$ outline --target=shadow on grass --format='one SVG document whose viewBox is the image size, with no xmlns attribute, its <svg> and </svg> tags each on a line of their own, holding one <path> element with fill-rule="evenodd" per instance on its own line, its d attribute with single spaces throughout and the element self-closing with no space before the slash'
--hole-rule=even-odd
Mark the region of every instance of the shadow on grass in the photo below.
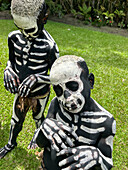
<svg viewBox="0 0 128 170">
<path fill-rule="evenodd" d="M 40 165 L 40 164 L 39 160 L 36 159 L 36 155 L 35 154 L 36 150 L 27 150 L 23 148 L 18 145 L 17 147 L 16 147 L 10 152 L 2 159 L 0 159 L 0 168 L 1 170 L 5 169 L 8 170 L 21 169 L 25 170 L 27 169 L 31 169 L 38 170 Z M 3 128 L 0 122 L 0 148 L 1 148 L 6 144 L 7 144 L 9 136 L 10 125 L 6 124 Z"/>
<path fill-rule="evenodd" d="M 3 128 L 0 121 L 0 148 L 4 146 L 6 144 L 7 144 L 9 136 L 9 131 L 10 127 L 9 124 L 5 124 Z"/>
<path fill-rule="evenodd" d="M 24 149 L 20 147 L 17 147 L 9 153 L 2 159 L 0 161 L 0 167 L 1 167 L 0 169 L 12 170 L 17 169 L 23 169 L 23 170 L 27 169 L 31 169 L 38 170 L 40 165 L 40 162 L 36 159 L 36 155 L 33 153 L 29 153 Z"/>
</svg>

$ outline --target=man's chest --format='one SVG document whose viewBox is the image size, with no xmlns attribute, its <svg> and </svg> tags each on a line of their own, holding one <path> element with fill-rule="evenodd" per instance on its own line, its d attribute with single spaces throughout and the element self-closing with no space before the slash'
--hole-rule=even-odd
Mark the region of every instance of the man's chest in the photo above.
<svg viewBox="0 0 128 170">
<path fill-rule="evenodd" d="M 47 59 L 50 48 L 49 44 L 42 39 L 38 40 L 33 41 L 35 42 L 23 41 L 22 43 L 18 40 L 15 42 L 13 42 L 14 50 L 14 55 L 16 60 L 20 62 L 21 62 L 22 65 L 24 65 L 28 63 L 38 65 L 42 64 Z"/>
<path fill-rule="evenodd" d="M 72 127 L 78 136 L 78 142 L 77 140 L 76 145 L 83 144 L 91 145 L 95 145 L 97 142 L 99 138 L 101 133 L 105 131 L 104 122 L 106 119 L 105 117 L 92 115 L 90 117 L 89 115 L 85 116 L 79 115 L 75 115 L 71 116 L 66 113 L 59 112 L 56 114 L 56 118 L 59 122 L 60 121 L 66 125 Z"/>
</svg>

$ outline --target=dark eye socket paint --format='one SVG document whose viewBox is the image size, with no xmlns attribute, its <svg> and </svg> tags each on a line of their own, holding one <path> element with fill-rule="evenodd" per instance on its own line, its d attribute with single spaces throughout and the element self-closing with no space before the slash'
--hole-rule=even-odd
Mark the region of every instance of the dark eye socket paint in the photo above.
<svg viewBox="0 0 128 170">
<path fill-rule="evenodd" d="M 71 91 L 77 91 L 79 87 L 79 86 L 78 82 L 74 81 L 71 81 L 66 83 L 66 88 L 67 88 Z"/>
<path fill-rule="evenodd" d="M 59 85 L 55 85 L 57 86 L 53 85 L 53 88 L 57 96 L 58 97 L 59 97 L 63 94 L 63 90 L 61 86 Z"/>
<path fill-rule="evenodd" d="M 35 30 L 35 28 L 32 28 L 28 29 L 24 29 L 24 30 L 27 34 L 30 33 L 34 32 Z M 22 31 L 23 29 L 19 27 L 14 23 L 17 28 Z"/>
<path fill-rule="evenodd" d="M 29 29 L 25 29 L 23 30 L 27 33 L 31 33 L 35 31 L 35 28 L 31 28 Z"/>
</svg>

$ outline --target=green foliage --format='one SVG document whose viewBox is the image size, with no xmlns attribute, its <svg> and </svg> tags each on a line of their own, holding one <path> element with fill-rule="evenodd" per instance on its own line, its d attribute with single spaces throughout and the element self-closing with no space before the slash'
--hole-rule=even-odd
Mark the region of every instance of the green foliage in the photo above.
<svg viewBox="0 0 128 170">
<path fill-rule="evenodd" d="M 73 8 L 74 2 L 74 0 L 56 0 L 55 3 L 57 5 L 61 5 L 62 9 L 63 10 L 67 13 L 70 13 Z M 50 0 L 50 1 L 51 1 L 52 0 Z"/>
<path fill-rule="evenodd" d="M 113 20 L 114 14 L 115 13 L 109 13 L 109 11 L 101 13 L 106 16 L 105 17 L 109 18 L 109 19 Z"/>
<path fill-rule="evenodd" d="M 78 14 L 75 9 L 72 9 L 71 12 L 76 19 Z"/>
<path fill-rule="evenodd" d="M 125 28 L 125 25 L 123 19 L 122 21 L 118 23 L 118 27 L 121 28 Z"/>
<path fill-rule="evenodd" d="M 90 14 L 91 10 L 91 7 L 88 8 L 85 3 L 82 7 L 80 5 L 79 8 L 80 11 L 77 12 L 75 9 L 72 9 L 71 11 L 74 17 L 84 21 L 85 24 L 87 25 L 91 23 L 91 18 Z"/>
<path fill-rule="evenodd" d="M 56 11 L 58 11 L 57 8 L 58 8 L 57 5 L 61 5 L 61 8 L 59 8 L 59 12 L 58 16 L 63 16 L 63 14 L 73 13 L 71 14 L 75 15 L 73 16 L 80 19 L 81 21 L 81 17 L 78 17 L 78 14 L 82 15 L 84 19 L 86 24 L 88 24 L 90 23 L 87 18 L 92 17 L 92 21 L 93 20 L 91 8 L 93 8 L 95 13 L 95 17 L 98 16 L 100 17 L 103 22 L 100 22 L 101 27 L 102 26 L 105 24 L 103 16 L 109 17 L 109 19 L 106 19 L 106 24 L 112 27 L 113 23 L 121 27 L 125 27 L 126 28 L 128 24 L 128 8 L 127 1 L 111 0 L 92 0 L 94 1 L 88 0 L 56 0 L 55 3 L 52 2 L 52 0 L 46 0 L 49 4 L 55 4 Z M 97 22 L 95 21 L 94 20 L 93 25 L 96 23 L 96 25 L 100 23 L 99 22 L 97 19 Z M 51 13 L 54 14 L 53 9 L 55 8 L 51 8 L 50 6 Z M 87 11 L 88 9 L 89 11 L 89 12 Z M 90 13 L 90 17 L 89 15 Z M 105 12 L 106 11 L 108 12 Z M 103 13 L 105 14 L 102 14 Z"/>
<path fill-rule="evenodd" d="M 0 7 L 0 11 L 2 11 L 7 10 L 10 5 L 9 3 L 3 2 L 2 2 Z"/>
<path fill-rule="evenodd" d="M 118 27 L 123 28 L 125 27 L 125 20 L 124 22 L 125 13 L 121 10 L 117 10 L 117 9 L 113 12 L 116 14 L 115 19 L 117 23 Z"/>
<path fill-rule="evenodd" d="M 128 142 L 128 135 L 127 131 L 128 127 L 128 106 L 127 108 L 128 99 L 127 95 L 128 91 L 128 38 L 101 32 L 93 31 L 89 26 L 89 29 L 81 28 L 64 24 L 48 21 L 45 27 L 48 31 L 53 37 L 57 43 L 60 51 L 60 55 L 72 54 L 83 57 L 87 63 L 89 68 L 90 72 L 94 73 L 95 77 L 95 83 L 94 88 L 91 95 L 95 100 L 107 110 L 112 113 L 117 123 L 117 131 L 114 139 L 113 158 L 114 166 L 113 170 L 128 170 L 128 154 L 127 150 Z M 4 146 L 8 142 L 10 123 L 12 112 L 12 105 L 14 96 L 5 90 L 3 80 L 3 74 L 6 63 L 8 59 L 8 55 L 7 36 L 9 32 L 16 29 L 16 28 L 11 20 L 0 20 L 0 27 L 1 25 L 0 34 L 0 137 L 0 148 Z M 35 127 L 34 121 L 32 119 L 32 114 L 33 113 L 29 112 L 26 117 L 22 131 L 18 137 L 18 144 L 17 148 L 7 155 L 4 159 L 0 160 L 0 169 L 13 170 L 25 170 L 29 169 L 35 170 L 39 169 L 40 163 L 36 158 L 35 153 L 39 149 L 31 150 L 27 150 L 27 147 L 33 135 Z M 52 89 L 49 104 L 51 100 L 55 95 Z M 48 106 L 47 106 L 45 113 L 47 115 Z"/>
<path fill-rule="evenodd" d="M 55 9 L 55 3 L 51 0 L 45 0 L 45 1 L 48 6 L 50 10 L 51 13 L 54 7 Z"/>
<path fill-rule="evenodd" d="M 100 27 L 105 25 L 104 20 L 103 22 L 103 18 L 102 20 L 98 15 L 92 23 L 93 27 L 94 26 Z"/>
<path fill-rule="evenodd" d="M 119 19 L 120 18 L 125 16 L 125 12 L 124 14 L 123 10 L 119 10 L 117 9 L 113 12 L 118 15 Z"/>
<path fill-rule="evenodd" d="M 107 25 L 112 26 L 113 24 L 114 13 L 109 13 L 109 11 L 101 13 L 104 15 L 105 15 L 106 23 Z"/>
<path fill-rule="evenodd" d="M 88 8 L 86 5 L 87 4 L 83 4 L 82 8 L 80 5 L 79 8 L 80 11 L 77 12 L 75 9 L 72 9 L 71 11 L 75 18 L 81 18 L 81 21 L 82 19 L 87 26 L 91 21 L 90 13 L 91 11 L 91 7 Z"/>
<path fill-rule="evenodd" d="M 96 21 L 96 20 L 91 24 L 95 25 L 99 25 L 101 26 L 105 25 L 104 18 L 103 20 L 103 15 L 109 15 L 110 17 L 110 19 L 106 19 L 106 24 L 110 26 L 111 26 L 116 23 L 117 26 L 121 28 L 127 28 L 128 26 L 128 8 L 127 1 L 111 0 L 92 0 L 94 1 L 88 0 L 56 0 L 54 3 L 53 0 L 45 0 L 45 1 L 49 7 L 49 13 L 52 15 L 59 16 L 57 17 L 61 18 L 66 14 L 73 13 L 74 17 L 79 18 L 81 21 L 82 17 L 83 17 L 84 21 L 86 24 L 90 24 L 90 20 L 88 19 L 91 15 L 92 18 L 91 8 L 93 7 L 93 8 L 95 12 L 95 16 L 99 16 L 102 21 L 103 22 L 99 22 L 99 20 Z M 11 2 L 10 0 L 0 0 L 0 11 L 3 11 L 7 9 L 9 10 L 10 8 L 9 9 Z M 114 16 L 110 16 L 110 14 L 114 14 Z M 79 14 L 80 15 L 83 16 L 81 17 L 78 17 Z M 101 14 L 104 12 L 106 14 Z"/>
<path fill-rule="evenodd" d="M 51 15 L 58 16 L 60 18 L 62 18 L 63 17 L 65 13 L 64 9 L 63 9 L 61 4 L 55 3 L 51 0 L 46 0 L 46 4 L 47 4 L 49 8 L 49 12 Z"/>
<path fill-rule="evenodd" d="M 79 14 L 83 16 L 85 21 L 90 17 L 91 7 L 87 7 L 85 3 L 82 7 L 80 6 L 79 5 L 80 12 L 78 12 Z"/>
<path fill-rule="evenodd" d="M 64 15 L 64 10 L 63 10 L 61 5 L 59 4 L 57 4 L 54 9 L 53 13 L 59 17 L 60 18 L 62 18 Z"/>
<path fill-rule="evenodd" d="M 50 13 L 51 15 L 55 15 L 61 18 L 66 14 L 73 13 L 74 16 L 77 17 L 78 13 L 83 16 L 85 21 L 87 24 L 90 23 L 88 19 L 87 18 L 91 17 L 86 15 L 91 14 L 91 10 L 90 12 L 87 12 L 87 8 L 89 11 L 92 6 L 99 17 L 100 15 L 101 21 L 103 16 L 102 13 L 104 13 L 102 12 L 107 13 L 103 15 L 115 14 L 115 16 L 111 16 L 111 18 L 113 17 L 113 19 L 111 19 L 106 20 L 107 25 L 108 25 L 112 26 L 114 22 L 115 23 L 120 27 L 123 28 L 125 27 L 126 29 L 128 25 L 128 5 L 128 1 L 110 0 L 92 0 L 94 1 L 88 0 L 56 0 L 54 3 L 53 0 L 46 0 L 44 1 L 48 4 Z M 3 10 L 9 9 L 11 2 L 10 0 L 0 0 L 0 11 L 5 11 Z M 104 26 L 104 22 L 100 22 L 101 27 L 103 24 Z M 99 23 L 98 19 L 97 22 L 95 21 L 94 23 Z M 105 12 L 106 10 L 108 12 Z M 81 8 L 83 9 L 80 9 Z"/>
<path fill-rule="evenodd" d="M 102 14 L 102 11 L 100 10 L 94 9 L 95 16 L 100 16 L 101 18 Z"/>
</svg>

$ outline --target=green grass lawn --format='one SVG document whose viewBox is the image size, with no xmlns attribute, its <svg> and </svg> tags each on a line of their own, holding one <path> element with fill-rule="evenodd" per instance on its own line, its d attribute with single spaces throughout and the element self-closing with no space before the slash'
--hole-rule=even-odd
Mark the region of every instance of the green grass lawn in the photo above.
<svg viewBox="0 0 128 170">
<path fill-rule="evenodd" d="M 54 38 L 58 45 L 60 51 L 60 55 L 73 54 L 84 58 L 91 72 L 93 72 L 95 76 L 95 85 L 91 95 L 94 99 L 106 109 L 111 112 L 116 120 L 117 124 L 117 130 L 116 135 L 114 139 L 113 158 L 114 166 L 113 170 L 128 170 L 128 38 L 110 34 L 99 32 L 77 27 L 59 23 L 49 21 L 45 27 L 48 31 Z M 12 112 L 12 107 L 14 96 L 5 90 L 3 80 L 3 74 L 8 58 L 8 52 L 7 39 L 8 33 L 16 29 L 14 25 L 12 20 L 0 20 L 0 148 L 4 146 L 7 143 L 9 135 L 10 123 Z M 24 170 L 28 169 L 37 170 L 40 165 L 39 159 L 38 161 L 35 155 L 35 151 L 40 149 L 32 150 L 27 150 L 27 147 L 33 135 L 35 127 L 34 121 L 32 120 L 31 111 L 27 115 L 23 128 L 17 139 L 18 147 L 16 148 L 4 158 L 5 159 L 0 160 L 0 169 L 13 170 Z M 55 96 L 53 90 L 51 93 L 50 100 Z M 45 114 L 47 114 L 47 107 Z"/>
</svg>

